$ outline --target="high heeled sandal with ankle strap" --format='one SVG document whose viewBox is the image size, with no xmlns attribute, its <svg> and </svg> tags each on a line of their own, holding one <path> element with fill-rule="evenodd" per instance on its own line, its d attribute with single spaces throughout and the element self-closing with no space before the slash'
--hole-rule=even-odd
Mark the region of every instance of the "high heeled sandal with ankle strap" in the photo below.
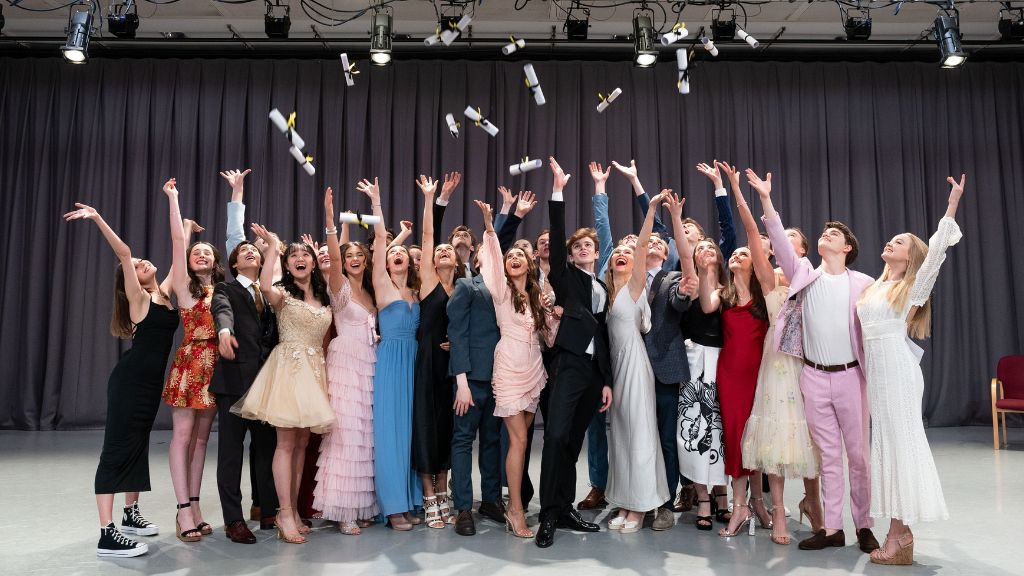
<svg viewBox="0 0 1024 576">
<path fill-rule="evenodd" d="M 423 501 L 423 507 L 425 511 L 425 522 L 429 528 L 442 529 L 446 526 L 441 514 L 437 496 L 424 496 Z"/>
<path fill-rule="evenodd" d="M 713 515 L 702 516 L 698 515 L 695 521 L 695 528 L 702 531 L 711 531 L 713 527 Z M 698 509 L 700 504 L 705 503 L 709 503 L 709 508 L 712 501 L 711 499 L 705 500 L 699 500 L 699 497 L 697 501 Z"/>
<path fill-rule="evenodd" d="M 211 535 L 213 534 L 213 530 L 211 525 L 204 521 L 197 524 L 196 528 L 200 530 L 201 534 L 204 536 Z M 200 496 L 189 497 L 190 505 L 192 501 L 193 502 L 200 502 Z"/>
<path fill-rule="evenodd" d="M 713 492 L 710 494 L 712 503 L 713 513 L 717 521 L 723 523 L 727 523 L 731 520 L 732 512 L 728 507 L 728 494 L 714 494 Z M 718 498 L 726 498 L 726 506 L 723 508 L 718 508 Z"/>
<path fill-rule="evenodd" d="M 753 511 L 749 504 L 741 507 L 734 506 L 734 514 L 737 509 L 746 509 L 748 513 L 746 518 L 741 521 L 734 530 L 730 532 L 727 527 L 719 531 L 719 537 L 732 537 L 737 535 L 742 532 L 744 527 L 749 525 L 751 529 L 749 532 L 753 536 L 753 525 L 750 524 L 754 516 Z"/>
<path fill-rule="evenodd" d="M 453 514 L 451 508 L 451 500 L 449 497 L 447 492 L 438 492 L 436 495 L 441 518 L 445 524 L 454 525 L 456 520 L 456 515 Z"/>
<path fill-rule="evenodd" d="M 908 532 L 898 537 L 894 538 L 886 536 L 886 545 L 891 539 L 897 542 L 897 548 L 892 554 L 885 554 L 884 547 L 871 552 L 870 559 L 872 563 L 884 565 L 913 565 L 913 549 L 914 541 L 912 533 Z"/>
<path fill-rule="evenodd" d="M 783 506 L 772 507 L 772 522 L 770 527 L 771 531 L 770 539 L 777 545 L 790 545 L 792 541 L 792 537 L 788 532 L 788 528 L 786 524 L 785 513 L 785 507 Z M 778 523 L 774 522 L 774 512 L 778 510 L 783 513 L 783 517 L 782 521 Z M 786 531 L 786 534 L 779 535 L 775 533 L 776 527 Z"/>
<path fill-rule="evenodd" d="M 768 513 L 767 508 L 764 504 L 764 500 L 763 497 L 759 497 L 753 498 L 753 497 L 749 499 L 751 503 L 750 506 L 752 512 L 754 512 L 754 517 L 762 529 L 770 529 L 773 527 L 774 521 L 770 516 L 767 524 L 760 515 L 756 513 L 752 503 L 756 501 L 760 501 L 763 508 L 765 508 L 766 513 Z"/>
<path fill-rule="evenodd" d="M 281 513 L 283 512 L 292 510 L 294 508 L 288 507 L 282 507 L 277 509 L 277 515 L 275 520 L 275 524 L 277 529 L 277 535 L 278 539 L 290 544 L 303 544 L 307 542 L 306 538 L 300 533 L 296 536 L 289 536 L 278 522 L 277 519 L 281 518 Z"/>
<path fill-rule="evenodd" d="M 525 514 L 524 510 L 513 510 L 510 508 L 503 514 L 506 522 L 506 531 L 511 533 L 517 537 L 526 539 L 535 537 L 535 533 L 529 529 L 526 523 Z M 512 516 L 517 513 L 521 515 L 524 528 L 520 530 L 521 529 L 516 528 L 512 521 Z"/>
<path fill-rule="evenodd" d="M 818 517 L 822 519 L 818 525 L 814 524 L 815 518 L 812 508 L 812 504 L 808 501 L 806 493 L 804 497 L 798 504 L 799 516 L 798 522 L 802 524 L 805 514 L 809 520 L 813 533 L 824 529 L 823 517 L 823 513 Z M 819 502 L 818 510 L 821 510 Z"/>
<path fill-rule="evenodd" d="M 175 524 L 176 526 L 176 536 L 180 541 L 188 543 L 197 542 L 202 539 L 202 532 L 198 528 L 194 528 L 182 531 L 178 517 L 178 513 L 176 512 Z M 181 503 L 176 505 L 176 509 L 180 512 L 181 509 L 190 508 L 191 506 L 191 502 Z"/>
</svg>

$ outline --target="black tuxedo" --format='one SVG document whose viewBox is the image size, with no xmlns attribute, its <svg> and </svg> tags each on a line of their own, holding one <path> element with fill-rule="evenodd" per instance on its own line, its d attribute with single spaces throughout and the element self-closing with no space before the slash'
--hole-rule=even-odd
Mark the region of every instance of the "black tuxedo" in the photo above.
<svg viewBox="0 0 1024 576">
<path fill-rule="evenodd" d="M 565 227 L 564 202 L 550 200 L 550 270 L 547 281 L 554 290 L 557 303 L 564 309 L 555 343 L 554 373 L 550 380 L 550 390 L 546 412 L 540 489 L 542 517 L 554 520 L 571 507 L 575 496 L 576 466 L 587 426 L 600 403 L 602 386 L 611 385 L 611 371 L 605 311 L 607 307 L 607 296 L 604 308 L 596 313 L 593 309 L 593 277 L 568 262 Z M 586 352 L 592 341 L 594 346 L 592 356 Z"/>
<path fill-rule="evenodd" d="M 230 408 L 250 388 L 260 369 L 276 342 L 276 321 L 270 305 L 266 305 L 262 315 L 258 314 L 251 291 L 236 280 L 221 282 L 214 287 L 212 311 L 218 333 L 223 329 L 229 329 L 238 342 L 234 359 L 219 358 L 209 390 L 216 394 L 219 418 L 217 483 L 225 524 L 244 519 L 241 506 L 241 474 L 246 430 L 250 435 L 250 470 L 253 477 L 253 500 L 260 506 L 264 516 L 272 516 L 278 505 L 271 467 L 276 444 L 276 430 L 264 423 L 242 418 L 230 412 Z"/>
</svg>

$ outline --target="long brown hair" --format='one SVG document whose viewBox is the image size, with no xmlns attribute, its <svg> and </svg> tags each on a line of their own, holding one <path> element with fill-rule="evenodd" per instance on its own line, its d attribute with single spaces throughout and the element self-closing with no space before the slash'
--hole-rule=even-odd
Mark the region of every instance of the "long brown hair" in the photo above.
<svg viewBox="0 0 1024 576">
<path fill-rule="evenodd" d="M 505 254 L 501 263 L 502 269 L 505 274 L 507 284 L 510 290 L 513 307 L 517 313 L 525 313 L 528 305 L 535 329 L 545 335 L 548 331 L 540 286 L 535 262 L 525 254 L 521 248 L 510 248 Z M 523 252 L 523 259 L 527 263 L 526 280 L 526 294 L 520 292 L 509 277 L 505 268 L 505 263 L 514 249 Z"/>
<path fill-rule="evenodd" d="M 111 334 L 122 339 L 131 339 L 134 334 L 134 325 L 130 318 L 129 302 L 127 298 L 122 264 L 118 261 L 114 271 L 115 274 L 112 313 L 110 327 Z"/>
<path fill-rule="evenodd" d="M 610 311 L 613 305 L 618 292 L 620 288 L 615 286 L 614 277 L 614 273 L 613 266 L 611 262 L 615 250 L 622 246 L 630 246 L 622 241 L 613 248 L 606 266 L 606 271 L 604 281 L 607 288 L 607 306 Z M 636 257 L 637 249 L 633 247 L 633 266 L 637 266 Z M 628 278 L 626 284 L 628 285 Z"/>
<path fill-rule="evenodd" d="M 749 288 L 752 304 L 750 309 L 753 317 L 759 320 L 768 321 L 768 317 L 766 304 L 761 286 L 753 270 L 752 258 L 749 282 Z M 723 310 L 738 306 L 740 298 L 737 289 L 735 279 L 737 274 L 730 274 L 730 275 L 724 286 L 721 290 L 720 295 Z M 736 249 L 737 250 L 745 249 L 749 251 L 749 247 L 743 246 Z"/>
<path fill-rule="evenodd" d="M 718 281 L 720 285 L 726 284 L 728 277 L 727 270 L 724 263 L 725 260 L 720 248 L 714 241 L 705 237 L 705 238 L 695 243 L 691 257 L 695 267 L 698 271 L 700 268 L 696 259 L 696 253 L 698 248 L 701 243 L 707 243 L 713 249 L 716 254 L 718 265 Z"/>
<path fill-rule="evenodd" d="M 409 262 L 407 274 L 406 285 L 417 298 L 419 297 L 420 281 L 419 275 L 415 267 L 408 249 L 403 245 L 397 245 L 390 248 L 399 248 L 404 251 Z M 386 249 L 384 256 L 385 260 L 385 267 L 389 274 L 389 280 L 390 278 L 390 271 L 388 268 L 388 253 L 391 249 Z"/>
<path fill-rule="evenodd" d="M 211 288 L 210 292 L 212 295 L 212 286 L 220 282 L 224 281 L 225 277 L 224 271 L 219 250 L 211 243 L 203 241 L 195 241 L 190 245 L 186 251 L 186 261 L 187 271 L 189 278 L 189 292 L 195 299 L 200 300 L 206 297 L 207 292 L 198 275 L 191 269 L 190 260 L 190 256 L 192 251 L 197 245 L 204 244 L 211 248 L 214 258 L 214 265 L 211 272 Z"/>
<path fill-rule="evenodd" d="M 358 241 L 350 241 L 340 246 L 340 252 L 342 260 L 339 264 L 342 268 L 342 273 L 348 278 L 348 274 L 344 267 L 345 255 L 350 248 L 357 248 L 364 256 L 364 261 L 361 285 L 362 289 L 370 296 L 376 306 L 375 295 L 372 279 L 372 271 L 373 267 L 372 260 L 372 254 L 366 244 Z"/>
<path fill-rule="evenodd" d="M 902 311 L 908 300 L 918 272 L 928 253 L 928 246 L 922 239 L 911 233 L 905 233 L 910 238 L 909 249 L 909 259 L 906 270 L 901 280 L 895 282 L 887 288 L 886 296 L 893 309 L 897 311 Z M 930 337 L 930 329 L 932 309 L 932 300 L 930 296 L 925 304 L 920 307 L 908 323 L 908 335 L 915 339 L 922 339 Z M 888 281 L 892 272 L 889 264 L 885 264 L 881 275 L 862 295 L 859 302 L 863 302 L 870 298 L 873 293 L 884 288 L 884 283 Z"/>
</svg>

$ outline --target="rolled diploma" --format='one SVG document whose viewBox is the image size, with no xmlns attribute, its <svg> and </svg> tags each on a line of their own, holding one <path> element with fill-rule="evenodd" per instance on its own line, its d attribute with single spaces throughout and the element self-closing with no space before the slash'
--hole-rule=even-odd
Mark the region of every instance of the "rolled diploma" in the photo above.
<svg viewBox="0 0 1024 576">
<path fill-rule="evenodd" d="M 526 43 L 524 39 L 516 39 L 515 41 L 503 46 L 502 51 L 505 56 L 509 55 L 513 53 L 519 49 L 525 47 Z"/>
<path fill-rule="evenodd" d="M 342 53 L 340 56 L 341 61 L 344 68 L 345 78 L 347 86 L 355 86 L 354 78 L 350 70 L 350 64 L 347 57 L 347 53 Z"/>
<path fill-rule="evenodd" d="M 287 137 L 289 133 L 287 122 L 281 113 L 275 108 L 270 111 L 269 118 L 274 125 Z M 304 146 L 304 140 L 292 129 L 290 143 L 295 147 L 301 150 Z"/>
<path fill-rule="evenodd" d="M 497 135 L 499 129 L 489 121 L 481 116 L 473 107 L 469 106 L 464 110 L 464 114 L 473 121 L 480 123 L 480 127 L 493 137 Z"/>
<path fill-rule="evenodd" d="M 542 165 L 542 159 L 534 159 L 528 161 L 522 162 L 518 164 L 514 164 L 509 166 L 510 175 L 517 176 L 523 173 L 540 168 Z"/>
<path fill-rule="evenodd" d="M 338 220 L 340 223 L 355 224 L 363 223 L 371 226 L 377 224 L 381 221 L 380 217 L 373 215 L 360 215 L 348 212 L 344 212 L 339 214 Z"/>
<path fill-rule="evenodd" d="M 622 92 L 621 88 L 618 87 L 611 92 L 606 99 L 598 104 L 597 109 L 598 112 L 603 112 Z"/>
<path fill-rule="evenodd" d="M 305 172 L 311 176 L 315 174 L 315 168 L 305 157 L 302 151 L 294 146 L 290 146 L 289 151 L 291 154 L 300 164 Z"/>
<path fill-rule="evenodd" d="M 428 46 L 432 46 L 438 43 L 442 39 L 438 34 L 434 34 L 424 39 L 424 44 Z"/>
<path fill-rule="evenodd" d="M 446 122 L 449 130 L 453 136 L 457 138 L 459 134 L 459 132 L 457 124 L 452 113 L 447 113 L 445 117 Z"/>
<path fill-rule="evenodd" d="M 543 94 L 538 78 L 532 64 L 526 64 L 524 67 L 524 71 L 530 88 L 534 95 L 537 105 L 544 105 L 546 101 Z"/>
</svg>

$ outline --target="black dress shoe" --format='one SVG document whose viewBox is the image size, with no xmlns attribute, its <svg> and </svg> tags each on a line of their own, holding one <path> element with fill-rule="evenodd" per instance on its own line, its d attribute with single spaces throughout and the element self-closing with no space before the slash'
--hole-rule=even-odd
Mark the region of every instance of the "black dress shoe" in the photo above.
<svg viewBox="0 0 1024 576">
<path fill-rule="evenodd" d="M 240 520 L 236 520 L 229 523 L 225 528 L 226 534 L 232 542 L 243 544 L 255 544 L 257 540 L 244 521 Z"/>
<path fill-rule="evenodd" d="M 862 528 L 857 531 L 857 537 L 860 550 L 865 553 L 870 553 L 879 548 L 879 543 L 869 528 Z"/>
<path fill-rule="evenodd" d="M 503 525 L 505 524 L 505 508 L 503 502 L 499 501 L 494 502 L 482 502 L 478 509 L 479 514 L 483 517 Z"/>
<path fill-rule="evenodd" d="M 541 521 L 535 536 L 535 543 L 540 548 L 546 548 L 552 546 L 554 540 L 555 526 L 554 520 L 549 519 L 545 519 Z"/>
<path fill-rule="evenodd" d="M 811 537 L 800 542 L 798 546 L 800 550 L 821 550 L 827 547 L 841 547 L 845 546 L 845 536 L 843 530 L 839 530 L 831 536 L 826 536 L 826 531 L 823 529 L 817 532 Z"/>
<path fill-rule="evenodd" d="M 277 526 L 276 525 L 276 515 L 274 516 L 264 517 L 260 518 L 260 530 L 275 530 Z"/>
<path fill-rule="evenodd" d="M 459 512 L 455 522 L 454 529 L 457 534 L 463 536 L 472 536 L 476 534 L 475 525 L 471 510 L 464 510 Z"/>
<path fill-rule="evenodd" d="M 583 532 L 600 532 L 600 525 L 583 520 L 577 511 L 570 508 L 559 517 L 557 525 L 560 528 Z"/>
</svg>

